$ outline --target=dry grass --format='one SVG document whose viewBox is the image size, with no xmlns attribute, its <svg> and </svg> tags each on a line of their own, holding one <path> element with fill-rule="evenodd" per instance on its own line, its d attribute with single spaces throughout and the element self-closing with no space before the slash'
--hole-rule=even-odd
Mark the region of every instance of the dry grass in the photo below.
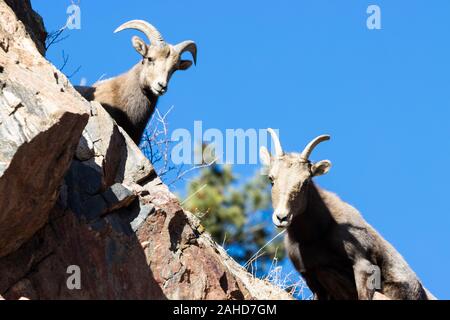
<svg viewBox="0 0 450 320">
<path fill-rule="evenodd" d="M 304 300 L 311 300 L 312 296 L 309 292 L 308 288 L 305 282 L 301 277 L 296 271 L 291 271 L 287 273 L 283 271 L 283 267 L 278 265 L 278 259 L 274 258 L 268 273 L 263 279 L 282 289 L 289 293 L 292 296 L 297 299 Z"/>
<path fill-rule="evenodd" d="M 307 285 L 300 275 L 295 271 L 283 272 L 283 267 L 279 265 L 279 262 L 277 258 L 277 251 L 274 256 L 275 256 L 272 260 L 271 265 L 266 275 L 260 278 L 285 291 L 295 299 L 306 300 L 311 300 L 312 296 L 309 292 Z M 250 274 L 251 273 L 255 279 L 258 272 L 258 259 L 266 254 L 264 250 L 267 246 L 284 233 L 284 230 L 272 238 L 249 259 L 244 266 Z"/>
</svg>

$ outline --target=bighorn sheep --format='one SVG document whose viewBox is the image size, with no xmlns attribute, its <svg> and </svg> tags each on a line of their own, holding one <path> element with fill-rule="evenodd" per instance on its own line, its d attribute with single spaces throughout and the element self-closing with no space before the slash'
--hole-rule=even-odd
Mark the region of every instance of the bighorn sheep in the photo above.
<svg viewBox="0 0 450 320">
<path fill-rule="evenodd" d="M 331 138 L 327 135 L 319 136 L 310 142 L 300 154 L 283 152 L 278 136 L 272 129 L 268 129 L 274 142 L 275 156 L 271 156 L 266 147 L 260 149 L 261 161 L 266 167 L 269 178 L 272 182 L 273 222 L 277 227 L 286 229 L 285 244 L 286 250 L 296 269 L 301 273 L 316 299 L 322 300 L 339 299 L 372 299 L 380 293 L 390 299 L 435 299 L 432 295 L 428 292 L 400 254 L 373 228 L 365 221 L 357 210 L 343 201 L 334 194 L 324 190 L 315 185 L 311 178 L 328 173 L 332 163 L 327 160 L 312 163 L 309 159 L 311 153 L 318 144 Z M 377 279 L 380 285 L 377 289 Z"/>
<path fill-rule="evenodd" d="M 132 45 L 143 59 L 127 72 L 114 78 L 99 82 L 90 87 L 75 87 L 88 101 L 95 100 L 102 104 L 119 125 L 126 131 L 135 142 L 139 143 L 147 123 L 155 108 L 158 98 L 167 91 L 168 83 L 173 73 L 177 70 L 186 70 L 192 65 L 192 61 L 180 59 L 183 52 L 190 52 L 193 57 L 194 64 L 196 64 L 197 54 L 197 45 L 192 41 L 184 41 L 176 45 L 171 45 L 165 42 L 159 31 L 149 23 L 141 20 L 132 20 L 123 24 L 114 31 L 116 33 L 126 29 L 135 29 L 144 33 L 152 43 L 148 46 L 142 39 L 136 36 L 132 37 Z"/>
</svg>

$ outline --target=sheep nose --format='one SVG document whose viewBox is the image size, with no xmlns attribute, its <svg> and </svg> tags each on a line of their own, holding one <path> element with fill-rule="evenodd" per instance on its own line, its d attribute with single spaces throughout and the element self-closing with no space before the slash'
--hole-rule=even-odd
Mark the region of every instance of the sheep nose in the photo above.
<svg viewBox="0 0 450 320">
<path fill-rule="evenodd" d="M 164 92 L 167 88 L 167 84 L 163 82 L 158 82 L 159 87 L 160 85 L 161 90 L 164 90 Z"/>
<path fill-rule="evenodd" d="M 287 227 L 290 221 L 289 220 L 289 214 L 279 213 L 274 213 L 272 217 L 272 220 L 275 225 L 276 226 L 280 228 Z"/>
</svg>

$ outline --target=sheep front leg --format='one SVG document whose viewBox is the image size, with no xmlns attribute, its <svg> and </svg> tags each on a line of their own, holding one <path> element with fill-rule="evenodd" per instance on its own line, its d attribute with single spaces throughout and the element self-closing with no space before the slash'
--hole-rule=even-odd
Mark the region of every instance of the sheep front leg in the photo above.
<svg viewBox="0 0 450 320">
<path fill-rule="evenodd" d="M 379 268 L 371 263 L 367 260 L 362 258 L 357 260 L 353 266 L 355 281 L 359 300 L 372 300 L 376 289 L 381 289 L 378 288 L 380 281 L 379 277 L 381 276 L 379 272 Z"/>
</svg>

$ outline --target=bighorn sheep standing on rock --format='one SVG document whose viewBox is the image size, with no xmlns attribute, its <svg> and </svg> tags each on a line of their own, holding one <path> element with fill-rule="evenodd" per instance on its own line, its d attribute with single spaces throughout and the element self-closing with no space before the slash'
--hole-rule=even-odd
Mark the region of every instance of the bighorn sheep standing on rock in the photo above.
<svg viewBox="0 0 450 320">
<path fill-rule="evenodd" d="M 332 165 L 327 159 L 313 164 L 309 159 L 310 154 L 319 143 L 331 139 L 326 135 L 320 136 L 310 142 L 301 154 L 293 153 L 285 154 L 276 134 L 272 129 L 268 129 L 274 142 L 276 155 L 272 157 L 264 146 L 260 151 L 261 162 L 267 166 L 269 179 L 272 183 L 272 198 L 274 210 L 272 221 L 278 227 L 287 229 L 285 240 L 286 251 L 296 268 L 303 276 L 316 299 L 322 300 L 337 299 L 373 299 L 374 295 L 381 296 L 380 293 L 389 299 L 435 299 L 424 287 L 416 275 L 397 251 L 365 221 L 357 210 L 343 201 L 334 194 L 317 187 L 312 180 L 313 177 L 327 173 Z M 381 286 L 377 288 L 377 278 Z"/>
<path fill-rule="evenodd" d="M 165 42 L 159 31 L 149 23 L 141 20 L 133 20 L 123 24 L 115 30 L 115 33 L 127 29 L 135 29 L 144 33 L 152 43 L 148 46 L 142 39 L 136 36 L 132 37 L 132 43 L 137 52 L 142 56 L 142 60 L 127 72 L 114 78 L 99 82 L 90 87 L 75 87 L 88 101 L 95 100 L 102 104 L 103 106 L 123 129 L 130 135 L 134 142 L 139 143 L 147 123 L 155 108 L 158 98 L 167 91 L 169 79 L 176 70 L 186 70 L 192 65 L 192 61 L 180 59 L 183 52 L 190 52 L 196 64 L 197 50 L 196 44 L 192 41 L 184 41 L 176 45 L 171 45 Z"/>
</svg>

